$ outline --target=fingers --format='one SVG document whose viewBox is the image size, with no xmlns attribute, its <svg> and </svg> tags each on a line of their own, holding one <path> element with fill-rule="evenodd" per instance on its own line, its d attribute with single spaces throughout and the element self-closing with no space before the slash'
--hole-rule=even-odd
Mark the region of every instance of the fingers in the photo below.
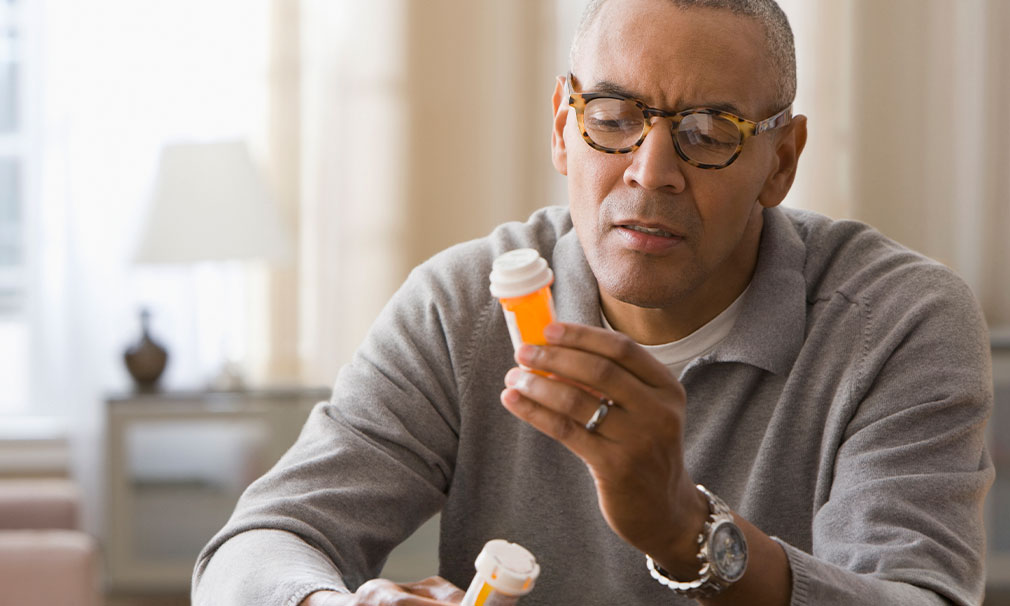
<svg viewBox="0 0 1010 606">
<path fill-rule="evenodd" d="M 667 369 L 643 348 L 623 334 L 585 326 L 555 323 L 547 326 L 547 346 L 521 346 L 515 356 L 524 368 L 513 368 L 506 376 L 506 387 L 501 396 L 503 405 L 513 414 L 547 435 L 559 441 L 590 464 L 610 465 L 608 458 L 615 459 L 648 449 L 651 443 L 678 444 L 681 435 L 686 394 L 679 382 Z M 614 406 L 601 411 L 601 403 L 612 399 Z M 587 428 L 587 421 L 599 421 Z"/>
<path fill-rule="evenodd" d="M 322 590 L 313 593 L 306 597 L 300 604 L 300 606 L 352 606 L 354 603 L 355 596 L 351 594 L 341 593 L 326 590 Z"/>
<path fill-rule="evenodd" d="M 504 389 L 500 399 L 507 410 L 530 425 L 535 429 L 559 442 L 593 468 L 605 469 L 613 465 L 621 466 L 627 458 L 620 451 L 625 445 L 633 443 L 637 440 L 635 425 L 629 418 L 629 413 L 617 405 L 610 406 L 606 415 L 594 431 L 587 431 L 586 424 L 601 406 L 601 400 L 576 387 L 526 371 L 514 370 L 531 378 L 524 392 L 512 387 Z M 569 395 L 551 396 L 564 390 Z M 560 407 L 568 408 L 568 412 L 559 412 Z M 559 407 L 558 402 L 573 402 Z"/>
<path fill-rule="evenodd" d="M 631 338 L 622 333 L 607 329 L 577 324 L 561 323 L 553 323 L 545 329 L 548 344 L 585 351 L 617 362 L 629 372 L 648 384 L 654 386 L 662 386 L 671 383 L 671 376 L 668 369 Z"/>
<path fill-rule="evenodd" d="M 549 345 L 540 347 L 524 345 L 517 351 L 516 358 L 522 365 L 569 379 L 608 396 L 623 406 L 634 409 L 640 387 L 670 388 L 679 385 L 668 369 L 643 348 L 625 335 L 613 331 L 580 325 L 555 323 L 545 331 Z"/>
<path fill-rule="evenodd" d="M 459 603 L 464 595 L 459 589 L 441 577 L 430 577 L 420 582 L 398 584 L 385 579 L 373 579 L 361 585 L 353 595 L 354 601 L 346 603 L 350 606 L 451 606 Z"/>
<path fill-rule="evenodd" d="M 502 397 L 506 406 L 517 404 L 515 395 L 520 396 L 546 410 L 526 407 L 537 419 L 536 427 L 554 438 L 565 437 L 586 431 L 586 425 L 596 414 L 601 405 L 607 400 L 572 383 L 559 380 L 555 377 L 545 377 L 534 372 L 513 368 L 507 374 L 505 380 L 508 387 Z M 611 406 L 595 431 L 597 435 L 610 439 L 619 440 L 627 438 L 627 429 L 629 425 L 620 419 L 628 414 L 621 406 L 616 404 Z"/>
<path fill-rule="evenodd" d="M 432 576 L 418 582 L 404 584 L 401 586 L 414 594 L 445 602 L 457 603 L 461 601 L 465 594 L 465 592 L 445 579 L 439 576 Z"/>
<path fill-rule="evenodd" d="M 608 439 L 602 429 L 597 433 L 591 433 L 586 430 L 583 424 L 568 416 L 555 411 L 527 397 L 515 389 L 507 389 L 502 392 L 501 400 L 504 406 L 513 414 L 541 432 L 563 444 L 574 453 L 588 463 L 593 463 L 600 457 L 599 440 Z"/>
<path fill-rule="evenodd" d="M 565 383 L 588 397 L 587 402 L 598 401 L 600 397 L 606 397 L 622 404 L 639 401 L 637 391 L 641 383 L 635 376 L 615 361 L 598 355 L 574 349 L 550 346 L 543 347 L 523 345 L 516 353 L 516 359 L 522 366 L 539 371 L 543 375 L 548 375 L 557 383 Z M 593 403 L 589 412 L 580 418 L 587 419 L 596 407 Z M 570 412 L 564 406 L 560 412 Z"/>
</svg>

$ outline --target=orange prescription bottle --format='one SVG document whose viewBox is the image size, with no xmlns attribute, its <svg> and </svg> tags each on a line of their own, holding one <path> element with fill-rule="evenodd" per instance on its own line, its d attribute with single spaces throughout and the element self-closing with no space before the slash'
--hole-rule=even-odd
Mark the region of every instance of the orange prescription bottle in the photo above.
<svg viewBox="0 0 1010 606">
<path fill-rule="evenodd" d="M 475 562 L 476 573 L 462 601 L 460 606 L 515 606 L 520 598 L 531 591 L 540 571 L 539 566 L 531 553 L 520 545 L 500 539 L 495 539 L 487 542 Z"/>
<path fill-rule="evenodd" d="M 490 289 L 493 296 L 499 298 L 509 330 L 513 346 L 517 349 L 523 343 L 538 345 L 546 344 L 543 329 L 555 319 L 555 311 L 550 287 L 553 282 L 553 273 L 546 262 L 535 249 L 523 248 L 504 253 L 494 260 L 490 277 Z"/>
</svg>

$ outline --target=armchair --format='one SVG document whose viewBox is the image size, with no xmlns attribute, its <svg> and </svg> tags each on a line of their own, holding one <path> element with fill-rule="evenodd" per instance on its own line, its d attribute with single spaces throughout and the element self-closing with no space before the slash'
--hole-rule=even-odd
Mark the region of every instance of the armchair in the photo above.
<svg viewBox="0 0 1010 606">
<path fill-rule="evenodd" d="M 99 587 L 99 559 L 97 545 L 92 537 L 78 529 L 77 516 L 79 497 L 75 485 L 68 479 L 0 479 L 0 592 L 0 606 L 99 606 L 101 602 Z"/>
</svg>

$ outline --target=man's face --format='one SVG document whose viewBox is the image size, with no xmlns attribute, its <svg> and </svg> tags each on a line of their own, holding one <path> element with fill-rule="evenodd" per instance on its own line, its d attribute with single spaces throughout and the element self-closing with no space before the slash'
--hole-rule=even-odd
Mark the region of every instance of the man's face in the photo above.
<svg viewBox="0 0 1010 606">
<path fill-rule="evenodd" d="M 567 109 L 567 97 L 562 97 L 555 122 L 554 158 L 557 169 L 568 176 L 570 210 L 578 237 L 598 281 L 605 304 L 609 298 L 641 307 L 672 309 L 727 303 L 750 281 L 761 231 L 760 204 L 775 205 L 782 197 L 765 195 L 766 185 L 781 163 L 775 153 L 775 135 L 770 133 L 748 139 L 739 158 L 731 166 L 714 171 L 693 167 L 677 156 L 667 120 L 659 120 L 636 152 L 616 156 L 594 150 L 582 140 L 574 110 Z M 774 81 L 765 54 L 764 32 L 759 22 L 718 9 L 679 9 L 666 0 L 612 0 L 605 5 L 581 43 L 573 64 L 573 89 L 584 93 L 616 87 L 652 106 L 674 112 L 693 107 L 718 107 L 752 120 L 762 120 L 782 108 L 773 107 Z"/>
</svg>

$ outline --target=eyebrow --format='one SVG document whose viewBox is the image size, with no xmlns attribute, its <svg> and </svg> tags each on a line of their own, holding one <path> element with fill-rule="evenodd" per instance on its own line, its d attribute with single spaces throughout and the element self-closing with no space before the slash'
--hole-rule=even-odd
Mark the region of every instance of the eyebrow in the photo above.
<svg viewBox="0 0 1010 606">
<path fill-rule="evenodd" d="M 624 97 L 628 97 L 640 100 L 642 97 L 634 92 L 614 82 L 604 80 L 596 83 L 591 90 L 585 92 L 595 92 L 619 95 Z M 683 108 L 688 109 L 699 107 L 710 108 L 731 113 L 738 116 L 743 116 L 742 111 L 732 103 L 726 102 L 715 102 Z"/>
</svg>

